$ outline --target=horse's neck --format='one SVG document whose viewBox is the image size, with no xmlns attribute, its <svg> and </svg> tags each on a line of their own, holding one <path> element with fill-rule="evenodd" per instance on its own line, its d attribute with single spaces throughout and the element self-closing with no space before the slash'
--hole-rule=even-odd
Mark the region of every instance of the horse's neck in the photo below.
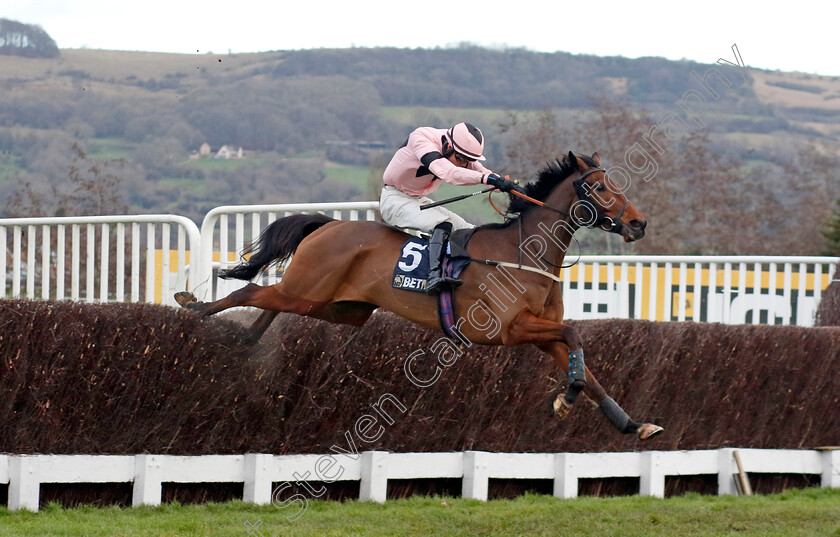
<svg viewBox="0 0 840 537">
<path fill-rule="evenodd" d="M 572 208 L 572 202 L 576 198 L 571 190 L 570 185 L 561 185 L 557 190 L 563 190 L 548 197 L 545 201 L 546 205 L 565 211 L 566 215 L 554 211 L 550 209 L 537 207 L 522 216 L 522 227 L 531 235 L 538 234 L 545 240 L 546 250 L 542 257 L 547 261 L 557 266 L 561 265 L 571 242 L 573 235 L 577 228 L 571 221 L 570 215 Z M 527 237 L 523 237 L 523 242 L 527 240 Z"/>
</svg>

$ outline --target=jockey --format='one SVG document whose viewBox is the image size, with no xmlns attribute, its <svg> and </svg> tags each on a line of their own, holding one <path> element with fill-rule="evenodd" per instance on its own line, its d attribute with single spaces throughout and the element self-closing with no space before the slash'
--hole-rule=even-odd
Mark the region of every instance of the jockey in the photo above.
<svg viewBox="0 0 840 537">
<path fill-rule="evenodd" d="M 497 187 L 501 192 L 508 192 L 514 188 L 514 183 L 485 168 L 479 161 L 484 161 L 484 138 L 480 130 L 469 123 L 459 123 L 448 129 L 422 127 L 416 128 L 392 158 L 383 175 L 384 185 L 380 200 L 380 212 L 384 221 L 393 226 L 417 229 L 432 235 L 429 241 L 430 271 L 426 289 L 427 294 L 437 294 L 445 287 L 457 287 L 463 282 L 458 279 L 441 277 L 441 267 L 446 241 L 453 230 L 475 227 L 453 212 L 440 206 L 421 211 L 420 206 L 432 202 L 427 196 L 438 188 L 444 181 L 456 185 L 469 185 L 486 184 Z"/>
</svg>

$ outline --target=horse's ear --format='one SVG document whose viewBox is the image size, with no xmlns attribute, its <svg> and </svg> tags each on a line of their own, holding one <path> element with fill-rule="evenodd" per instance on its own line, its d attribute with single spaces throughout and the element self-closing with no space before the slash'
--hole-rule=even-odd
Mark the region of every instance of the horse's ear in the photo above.
<svg viewBox="0 0 840 537">
<path fill-rule="evenodd" d="M 596 163 L 597 166 L 600 167 L 600 157 L 597 151 L 591 155 L 592 160 Z"/>
<path fill-rule="evenodd" d="M 575 167 L 577 171 L 582 172 L 586 170 L 587 166 L 585 162 L 574 154 L 571 150 L 568 155 L 569 160 L 571 164 Z"/>
</svg>

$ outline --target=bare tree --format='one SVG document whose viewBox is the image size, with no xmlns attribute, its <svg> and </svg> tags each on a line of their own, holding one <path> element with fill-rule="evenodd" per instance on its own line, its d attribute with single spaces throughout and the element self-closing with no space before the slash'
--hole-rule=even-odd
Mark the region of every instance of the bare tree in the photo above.
<svg viewBox="0 0 840 537">
<path fill-rule="evenodd" d="M 647 112 L 633 109 L 624 101 L 597 99 L 593 110 L 580 113 L 571 121 L 562 121 L 558 113 L 550 109 L 531 114 L 510 112 L 500 126 L 505 150 L 504 168 L 523 174 L 537 169 L 570 149 L 585 154 L 598 151 L 614 179 L 623 175 L 622 190 L 648 219 L 647 238 L 629 247 L 614 237 L 603 234 L 588 234 L 585 229 L 579 234 L 588 252 L 667 254 L 750 254 L 817 253 L 822 240 L 818 231 L 830 211 L 827 206 L 834 171 L 838 164 L 829 152 L 806 148 L 801 158 L 782 169 L 768 165 L 748 165 L 740 159 L 717 149 L 706 129 L 664 134 Z"/>
<path fill-rule="evenodd" d="M 121 187 L 122 179 L 114 170 L 125 165 L 124 159 L 113 159 L 101 162 L 90 159 L 77 141 L 70 146 L 73 157 L 67 168 L 68 172 L 67 180 L 46 186 L 38 186 L 31 181 L 23 179 L 19 186 L 10 193 L 3 207 L 4 213 L 12 217 L 41 216 L 49 215 L 58 216 L 96 215 L 125 213 L 127 209 Z"/>
</svg>

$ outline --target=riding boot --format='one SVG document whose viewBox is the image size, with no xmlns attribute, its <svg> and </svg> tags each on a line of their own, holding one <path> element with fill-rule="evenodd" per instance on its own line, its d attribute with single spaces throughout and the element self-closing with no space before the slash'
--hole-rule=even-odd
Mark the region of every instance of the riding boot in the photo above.
<svg viewBox="0 0 840 537">
<path fill-rule="evenodd" d="M 430 268 L 425 290 L 427 294 L 434 295 L 438 294 L 445 288 L 454 288 L 460 286 L 463 282 L 459 279 L 442 276 L 442 264 L 445 253 L 445 245 L 451 231 L 451 224 L 446 223 L 436 226 L 429 241 L 429 256 Z"/>
</svg>

